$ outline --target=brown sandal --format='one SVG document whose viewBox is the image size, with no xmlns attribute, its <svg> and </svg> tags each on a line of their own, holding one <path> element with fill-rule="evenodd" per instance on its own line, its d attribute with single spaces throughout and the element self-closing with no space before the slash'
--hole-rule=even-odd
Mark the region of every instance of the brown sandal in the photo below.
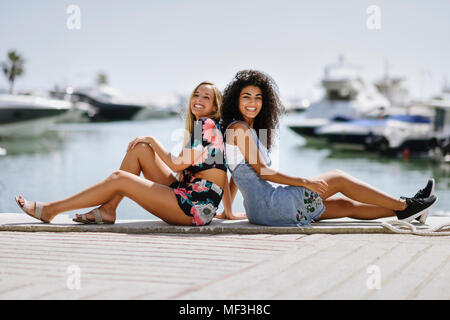
<svg viewBox="0 0 450 320">
<path fill-rule="evenodd" d="M 95 209 L 91 211 L 93 212 L 95 219 L 95 221 L 89 220 L 87 218 L 87 214 L 89 213 L 83 214 L 81 214 L 81 218 L 79 218 L 77 217 L 72 220 L 75 222 L 79 222 L 85 224 L 114 224 L 114 222 L 107 222 L 102 219 L 100 212 L 98 208 Z"/>
</svg>

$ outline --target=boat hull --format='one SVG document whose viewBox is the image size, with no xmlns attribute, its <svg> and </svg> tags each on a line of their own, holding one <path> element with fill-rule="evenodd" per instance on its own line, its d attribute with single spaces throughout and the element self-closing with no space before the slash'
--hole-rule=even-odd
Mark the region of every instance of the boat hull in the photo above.
<svg viewBox="0 0 450 320">
<path fill-rule="evenodd" d="M 140 112 L 144 108 L 141 106 L 132 105 L 114 104 L 105 104 L 97 102 L 96 103 L 92 103 L 92 105 L 98 112 L 93 116 L 92 121 L 115 121 L 130 120 Z"/>
<path fill-rule="evenodd" d="M 289 128 L 290 129 L 296 133 L 302 136 L 313 137 L 317 137 L 316 130 L 317 127 L 310 127 L 300 126 L 290 125 Z"/>
<path fill-rule="evenodd" d="M 352 150 L 354 149 L 358 150 L 377 151 L 385 153 L 396 153 L 406 151 L 413 153 L 427 153 L 432 147 L 432 138 L 416 139 L 408 139 L 402 142 L 401 145 L 394 147 L 390 147 L 386 138 L 382 136 L 376 136 L 368 134 L 366 135 L 352 135 L 328 134 L 321 136 L 327 140 L 327 141 L 335 146 L 335 147 Z"/>
<path fill-rule="evenodd" d="M 139 112 L 145 108 L 144 106 L 131 104 L 107 103 L 102 102 L 92 98 L 84 94 L 80 93 L 74 93 L 75 96 L 78 96 L 79 100 L 80 101 L 88 103 L 95 109 L 96 113 L 91 119 L 93 121 L 115 121 L 132 120 Z"/>
<path fill-rule="evenodd" d="M 67 109 L 51 109 L 29 108 L 21 108 L 16 107 L 12 108 L 0 108 L 0 125 L 4 125 L 17 123 L 26 122 L 33 120 L 57 117 L 63 114 L 69 110 Z"/>
<path fill-rule="evenodd" d="M 56 122 L 60 118 L 63 113 L 59 113 L 52 116 L 42 117 L 24 121 L 17 121 L 9 123 L 0 123 L 0 137 L 12 138 L 31 137 L 39 136 L 48 130 L 49 126 Z"/>
<path fill-rule="evenodd" d="M 332 124 L 321 128 L 316 131 L 317 135 L 327 140 L 327 142 L 343 147 L 347 146 L 353 150 L 356 146 L 367 150 L 393 153 L 407 151 L 415 153 L 419 153 L 428 152 L 433 146 L 432 142 L 433 138 L 431 131 L 431 124 L 424 122 L 415 124 L 394 120 L 357 120 L 344 124 Z"/>
</svg>

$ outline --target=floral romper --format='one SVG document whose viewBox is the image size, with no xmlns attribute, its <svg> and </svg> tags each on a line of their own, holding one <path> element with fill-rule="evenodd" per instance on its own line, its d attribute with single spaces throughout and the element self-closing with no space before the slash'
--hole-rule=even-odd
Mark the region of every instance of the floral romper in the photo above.
<svg viewBox="0 0 450 320">
<path fill-rule="evenodd" d="M 174 182 L 169 186 L 173 189 L 179 205 L 185 214 L 192 217 L 192 224 L 198 226 L 208 225 L 212 220 L 215 215 L 221 201 L 223 194 L 223 189 L 214 183 L 205 179 L 195 177 L 194 174 L 201 171 L 213 168 L 217 168 L 227 172 L 227 168 L 224 156 L 224 147 L 223 136 L 219 124 L 209 118 L 202 118 L 194 122 L 194 130 L 188 143 L 185 148 L 195 149 L 202 152 L 190 167 L 182 171 L 179 181 Z"/>
</svg>

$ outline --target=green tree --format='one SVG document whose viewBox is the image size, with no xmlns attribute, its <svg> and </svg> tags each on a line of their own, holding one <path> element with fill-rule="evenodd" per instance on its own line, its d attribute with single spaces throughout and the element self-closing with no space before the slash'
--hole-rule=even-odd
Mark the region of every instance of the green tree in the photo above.
<svg viewBox="0 0 450 320">
<path fill-rule="evenodd" d="M 104 73 L 98 73 L 97 76 L 97 85 L 107 85 L 108 83 L 108 79 L 106 74 Z"/>
<path fill-rule="evenodd" d="M 7 61 L 1 63 L 2 70 L 6 77 L 10 85 L 9 92 L 12 95 L 15 79 L 16 81 L 16 77 L 21 76 L 24 72 L 23 66 L 25 61 L 15 50 L 10 50 L 7 55 L 8 59 Z"/>
</svg>

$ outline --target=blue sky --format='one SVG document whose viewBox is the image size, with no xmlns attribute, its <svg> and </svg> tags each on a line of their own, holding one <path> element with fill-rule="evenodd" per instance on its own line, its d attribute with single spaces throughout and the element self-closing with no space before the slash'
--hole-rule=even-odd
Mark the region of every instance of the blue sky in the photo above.
<svg viewBox="0 0 450 320">
<path fill-rule="evenodd" d="M 414 0 L 366 1 L 362 0 L 268 1 L 263 0 L 253 1 L 166 1 L 42 0 L 38 1 L 20 0 L 10 1 L 0 0 L 0 61 L 5 60 L 7 50 L 15 48 L 26 58 L 26 74 L 17 81 L 17 89 L 40 88 L 51 88 L 56 84 L 88 85 L 93 83 L 96 74 L 101 71 L 107 73 L 111 85 L 126 92 L 149 94 L 163 92 L 189 93 L 196 84 L 204 80 L 214 81 L 222 90 L 239 69 L 253 68 L 265 71 L 275 78 L 283 96 L 309 96 L 317 93 L 324 66 L 335 61 L 339 54 L 344 54 L 348 60 L 363 67 L 369 79 L 378 80 L 384 73 L 385 59 L 389 61 L 391 74 L 406 77 L 413 96 L 420 97 L 438 93 L 446 76 L 450 85 L 450 0 Z M 381 30 L 369 30 L 365 24 L 369 16 L 365 11 L 369 5 L 377 5 L 381 10 Z M 69 30 L 66 25 L 69 15 L 65 11 L 70 4 L 78 5 L 81 10 L 81 30 Z M 5 78 L 0 76 L 0 87 L 8 87 Z"/>
</svg>

